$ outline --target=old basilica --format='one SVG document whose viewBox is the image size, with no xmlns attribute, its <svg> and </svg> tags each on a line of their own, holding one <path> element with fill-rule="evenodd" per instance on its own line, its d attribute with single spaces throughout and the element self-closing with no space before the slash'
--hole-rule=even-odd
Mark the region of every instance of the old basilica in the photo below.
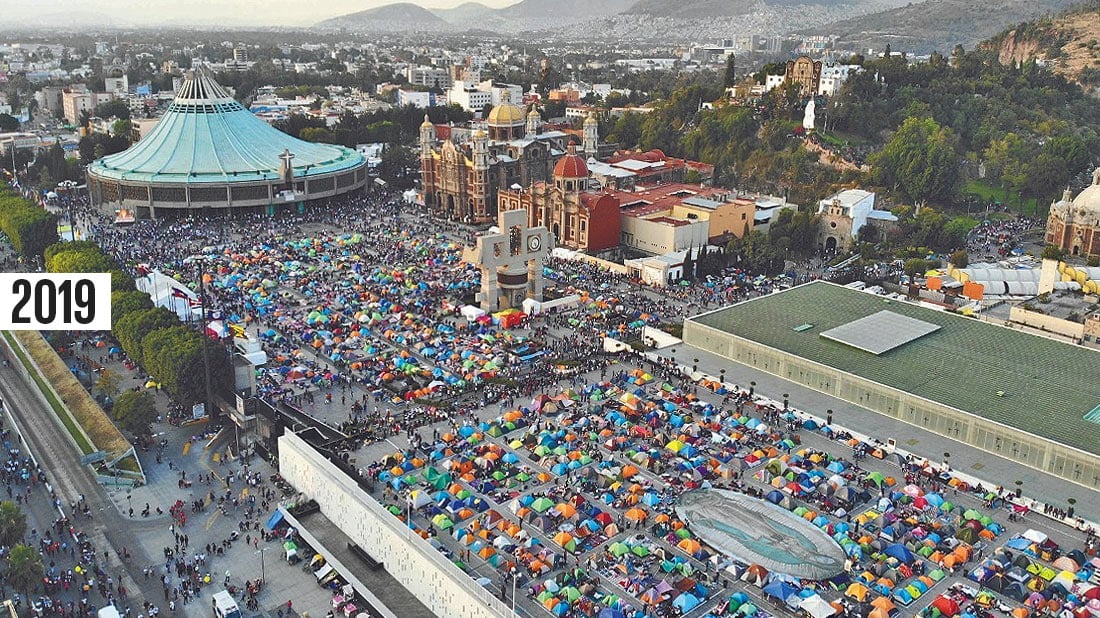
<svg viewBox="0 0 1100 618">
<path fill-rule="evenodd" d="M 533 108 L 526 114 L 521 106 L 512 104 L 506 92 L 503 101 L 491 110 L 483 128 L 477 128 L 462 142 L 451 139 L 437 140 L 436 129 L 426 116 L 420 128 L 421 175 L 424 204 L 441 218 L 466 223 L 486 223 L 496 219 L 498 189 L 514 187 L 527 187 L 538 181 L 551 182 L 555 165 L 567 153 L 570 136 L 562 131 L 540 131 L 540 117 Z M 597 149 L 597 125 L 594 118 L 588 118 L 584 125 L 583 151 L 585 156 L 595 156 Z"/>
</svg>

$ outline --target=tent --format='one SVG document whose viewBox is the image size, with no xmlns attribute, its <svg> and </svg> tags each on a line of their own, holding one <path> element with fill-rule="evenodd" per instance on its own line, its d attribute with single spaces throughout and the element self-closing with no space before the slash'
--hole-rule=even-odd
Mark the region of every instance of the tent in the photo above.
<svg viewBox="0 0 1100 618">
<path fill-rule="evenodd" d="M 820 596 L 814 593 L 812 596 L 803 599 L 798 603 L 798 608 L 806 612 L 812 618 L 828 618 L 836 614 L 837 610 Z"/>
</svg>

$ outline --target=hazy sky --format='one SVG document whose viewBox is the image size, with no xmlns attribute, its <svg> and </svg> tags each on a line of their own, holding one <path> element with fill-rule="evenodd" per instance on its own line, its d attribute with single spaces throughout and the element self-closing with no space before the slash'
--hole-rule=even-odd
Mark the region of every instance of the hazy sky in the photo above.
<svg viewBox="0 0 1100 618">
<path fill-rule="evenodd" d="M 74 19 L 101 24 L 114 22 L 120 25 L 165 23 L 174 24 L 196 23 L 240 26 L 245 25 L 310 25 L 327 18 L 391 3 L 398 0 L 117 0 L 32 0 L 28 1 L 0 0 L 5 18 L 17 23 L 41 23 L 45 25 L 55 20 L 71 26 Z M 436 8 L 456 6 L 466 0 L 415 0 L 422 6 Z M 478 0 L 484 4 L 493 7 L 507 6 L 517 0 Z"/>
</svg>

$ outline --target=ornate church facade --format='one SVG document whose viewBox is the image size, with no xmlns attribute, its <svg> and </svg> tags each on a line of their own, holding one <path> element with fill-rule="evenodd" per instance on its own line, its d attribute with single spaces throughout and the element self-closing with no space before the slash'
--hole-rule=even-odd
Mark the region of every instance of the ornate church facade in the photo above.
<svg viewBox="0 0 1100 618">
<path fill-rule="evenodd" d="M 1048 244 L 1059 247 L 1071 255 L 1100 255 L 1100 167 L 1093 172 L 1093 182 L 1073 199 L 1068 188 L 1064 193 L 1062 199 L 1052 204 L 1048 217 L 1045 239 Z"/>
<path fill-rule="evenodd" d="M 567 153 L 570 135 L 559 131 L 540 131 L 540 117 L 534 109 L 525 114 L 522 108 L 511 103 L 505 94 L 505 99 L 490 111 L 484 127 L 474 131 L 468 140 L 458 143 L 452 140 L 437 141 L 434 127 L 426 117 L 420 128 L 420 155 L 423 201 L 439 218 L 465 223 L 486 223 L 494 220 L 497 212 L 498 190 L 513 187 L 525 187 L 540 181 L 551 181 L 555 164 Z M 584 149 L 586 156 L 595 156 L 597 144 L 595 120 L 591 118 L 591 130 L 586 120 L 584 135 Z"/>
</svg>

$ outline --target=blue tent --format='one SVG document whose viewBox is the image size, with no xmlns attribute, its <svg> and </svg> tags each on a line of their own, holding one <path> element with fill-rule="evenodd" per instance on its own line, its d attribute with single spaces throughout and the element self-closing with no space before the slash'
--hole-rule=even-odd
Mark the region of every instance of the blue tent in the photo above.
<svg viewBox="0 0 1100 618">
<path fill-rule="evenodd" d="M 886 547 L 883 551 L 883 553 L 905 563 L 911 563 L 914 559 L 913 553 L 903 545 L 899 543 L 895 543 Z"/>
<path fill-rule="evenodd" d="M 763 592 L 784 601 L 790 596 L 799 592 L 799 588 L 785 581 L 777 579 L 763 587 Z"/>
</svg>

